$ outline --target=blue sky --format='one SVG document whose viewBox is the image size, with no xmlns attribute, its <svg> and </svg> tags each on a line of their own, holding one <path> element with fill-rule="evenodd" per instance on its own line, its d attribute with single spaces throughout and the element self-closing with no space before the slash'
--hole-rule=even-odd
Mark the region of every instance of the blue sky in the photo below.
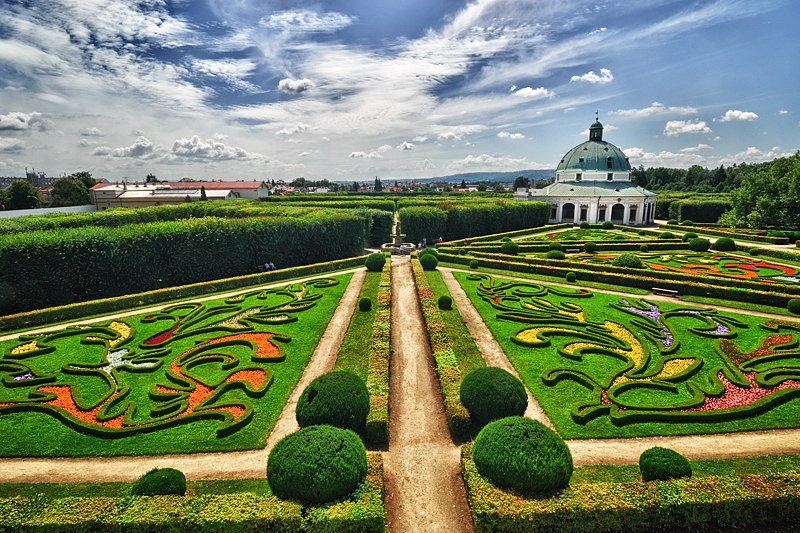
<svg viewBox="0 0 800 533">
<path fill-rule="evenodd" d="M 795 0 L 475 0 L 335 0 L 313 2 L 278 0 L 0 0 L 0 175 L 22 175 L 26 166 L 55 175 L 89 169 L 96 177 L 142 179 L 151 172 L 163 179 L 295 179 L 369 180 L 436 176 L 464 172 L 554 168 L 565 152 L 584 140 L 597 110 L 605 127 L 605 139 L 621 147 L 635 166 L 707 167 L 768 160 L 800 150 L 800 40 L 796 28 L 800 6 Z"/>
</svg>

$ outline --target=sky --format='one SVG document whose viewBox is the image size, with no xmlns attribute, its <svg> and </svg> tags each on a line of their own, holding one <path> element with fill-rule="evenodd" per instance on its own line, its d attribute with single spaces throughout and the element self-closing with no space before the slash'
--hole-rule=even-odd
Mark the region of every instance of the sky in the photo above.
<svg viewBox="0 0 800 533">
<path fill-rule="evenodd" d="M 338 180 L 407 179 L 469 172 L 553 169 L 569 149 L 587 139 L 596 112 L 605 127 L 604 139 L 622 148 L 634 166 L 704 167 L 766 161 L 800 150 L 800 40 L 796 28 L 800 13 L 798 0 L 319 0 L 0 0 L 0 176 L 23 176 L 26 167 L 57 176 L 88 170 L 97 178 L 141 180 L 151 172 L 161 179 L 321 179 Z"/>
</svg>

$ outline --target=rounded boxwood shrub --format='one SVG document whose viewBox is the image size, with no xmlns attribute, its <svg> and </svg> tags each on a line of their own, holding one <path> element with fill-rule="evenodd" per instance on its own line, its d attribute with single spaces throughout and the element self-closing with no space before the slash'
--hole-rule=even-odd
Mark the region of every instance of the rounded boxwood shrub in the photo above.
<svg viewBox="0 0 800 533">
<path fill-rule="evenodd" d="M 459 248 L 457 252 L 459 256 L 460 255 L 466 255 L 467 253 L 466 249 L 464 248 Z"/>
<path fill-rule="evenodd" d="M 666 231 L 668 232 L 663 232 L 659 234 L 659 239 L 674 239 L 675 237 L 675 235 L 671 232 Z"/>
<path fill-rule="evenodd" d="M 172 468 L 156 468 L 149 471 L 137 479 L 133 484 L 131 488 L 131 494 L 135 496 L 176 495 L 184 495 L 186 491 L 186 479 L 183 473 L 179 470 Z"/>
<path fill-rule="evenodd" d="M 501 239 L 502 242 L 512 242 L 512 240 L 511 238 L 506 236 Z"/>
<path fill-rule="evenodd" d="M 370 298 L 366 297 L 360 299 L 358 304 L 359 310 L 364 312 L 369 311 L 372 309 L 372 302 Z"/>
<path fill-rule="evenodd" d="M 419 256 L 419 261 L 423 269 L 427 271 L 436 269 L 438 262 L 438 258 L 433 254 L 423 254 Z"/>
<path fill-rule="evenodd" d="M 439 258 L 438 251 L 436 248 L 430 247 L 426 247 L 419 251 L 419 257 L 421 257 L 424 255 L 428 255 L 428 254 L 432 255 L 438 259 Z"/>
<path fill-rule="evenodd" d="M 267 480 L 274 494 L 281 498 L 298 500 L 314 503 L 322 503 L 342 498 L 353 492 L 365 478 L 367 469 L 366 450 L 360 438 L 353 431 L 323 425 L 307 427 L 286 436 L 277 443 L 270 453 L 267 462 Z"/>
<path fill-rule="evenodd" d="M 585 253 L 595 253 L 597 249 L 598 244 L 592 241 L 589 241 L 584 244 L 583 248 Z"/>
<path fill-rule="evenodd" d="M 565 274 L 565 280 L 568 282 L 572 283 L 576 281 L 576 273 L 572 271 L 570 271 Z"/>
<path fill-rule="evenodd" d="M 798 315 L 800 315 L 800 299 L 794 298 L 796 299 L 790 299 L 787 303 L 787 310 L 793 314 Z"/>
<path fill-rule="evenodd" d="M 476 259 L 472 259 L 469 263 L 470 270 L 471 269 L 477 269 L 479 266 L 479 261 Z"/>
<path fill-rule="evenodd" d="M 471 419 L 477 424 L 482 425 L 492 420 L 517 415 L 523 415 L 527 407 L 527 395 L 523 384 L 514 376 L 504 369 L 497 367 L 483 367 L 470 372 L 462 381 L 460 389 L 460 400 L 470 413 Z"/>
<path fill-rule="evenodd" d="M 660 480 L 665 480 L 686 477 L 691 477 L 691 467 L 687 459 L 679 453 L 670 449 L 659 447 L 653 447 L 641 453 L 639 460 L 639 468 L 643 481 Z"/>
<path fill-rule="evenodd" d="M 667 224 L 674 225 L 680 224 L 678 223 L 680 222 L 676 219 L 672 218 L 667 221 Z"/>
<path fill-rule="evenodd" d="M 358 431 L 364 428 L 369 410 L 369 395 L 365 384 L 360 378 L 351 372 L 343 371 L 333 371 L 321 375 L 316 378 L 305 388 L 298 401 L 296 408 L 296 417 L 298 424 L 302 427 L 317 425 L 328 425 Z"/>
<path fill-rule="evenodd" d="M 787 235 L 785 232 L 777 230 L 771 230 L 766 233 L 766 236 L 771 237 L 787 237 Z"/>
<path fill-rule="evenodd" d="M 647 244 L 642 244 L 639 249 L 641 253 L 642 252 L 645 253 L 649 252 L 649 245 Z"/>
<path fill-rule="evenodd" d="M 682 226 L 692 226 L 694 225 L 693 221 L 686 219 L 688 220 L 684 220 L 679 224 Z"/>
<path fill-rule="evenodd" d="M 517 255 L 519 249 L 519 245 L 511 240 L 504 242 L 501 246 L 501 253 L 508 255 Z"/>
<path fill-rule="evenodd" d="M 705 252 L 709 250 L 711 244 L 709 240 L 704 238 L 692 238 L 688 243 L 690 250 L 697 252 Z"/>
<path fill-rule="evenodd" d="M 582 229 L 590 229 L 590 225 L 588 222 L 584 221 L 585 222 L 581 222 L 579 226 Z"/>
<path fill-rule="evenodd" d="M 437 304 L 439 309 L 444 310 L 448 310 L 452 309 L 452 297 L 448 295 L 443 295 L 438 298 Z"/>
<path fill-rule="evenodd" d="M 613 229 L 614 227 L 614 223 L 609 220 L 607 220 L 601 223 L 602 230 L 603 229 Z"/>
<path fill-rule="evenodd" d="M 748 253 L 752 256 L 757 256 L 760 252 L 760 250 L 756 247 L 751 247 L 748 251 Z"/>
<path fill-rule="evenodd" d="M 524 417 L 508 417 L 487 424 L 480 432 L 474 441 L 473 454 L 474 462 L 479 473 L 498 486 L 539 495 L 551 494 L 564 488 L 568 485 L 573 469 L 572 457 L 569 449 L 563 440 L 553 431 L 540 422 Z"/>
<path fill-rule="evenodd" d="M 549 251 L 548 250 L 547 255 L 546 254 L 547 259 L 551 259 L 564 260 L 566 256 L 565 255 L 563 251 L 554 249 Z"/>
<path fill-rule="evenodd" d="M 562 244 L 558 242 L 551 242 L 553 243 L 549 243 L 549 250 L 562 250 Z"/>
<path fill-rule="evenodd" d="M 639 257 L 634 254 L 630 253 L 624 253 L 619 255 L 613 259 L 612 264 L 614 266 L 630 268 L 643 268 L 642 262 Z"/>
<path fill-rule="evenodd" d="M 693 232 L 686 232 L 682 237 L 682 241 L 687 242 L 691 240 L 691 239 L 698 238 L 698 234 Z"/>
<path fill-rule="evenodd" d="M 379 272 L 383 269 L 386 259 L 385 255 L 381 253 L 373 253 L 368 256 L 365 260 L 365 266 L 368 271 L 375 272 Z"/>
<path fill-rule="evenodd" d="M 714 249 L 718 251 L 736 251 L 736 245 L 733 239 L 726 237 L 721 237 L 723 238 L 718 238 L 714 244 Z"/>
</svg>

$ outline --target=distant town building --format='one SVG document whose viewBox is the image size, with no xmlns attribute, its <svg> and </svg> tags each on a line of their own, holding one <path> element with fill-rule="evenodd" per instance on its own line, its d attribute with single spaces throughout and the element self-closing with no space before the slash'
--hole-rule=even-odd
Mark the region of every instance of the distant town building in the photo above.
<svg viewBox="0 0 800 533">
<path fill-rule="evenodd" d="M 48 178 L 44 172 L 36 172 L 33 168 L 29 170 L 25 167 L 25 178 L 15 177 L 0 177 L 0 188 L 5 189 L 13 183 L 17 181 L 25 181 L 38 188 L 49 186 L 51 186 L 54 180 L 59 178 Z"/>
<path fill-rule="evenodd" d="M 144 207 L 161 205 L 176 204 L 189 201 L 200 201 L 204 190 L 206 199 L 211 200 L 228 200 L 240 198 L 255 199 L 266 197 L 269 193 L 269 189 L 264 181 L 215 181 L 211 182 L 201 181 L 189 182 L 131 183 L 100 183 L 90 189 L 93 201 L 99 210 L 103 210 L 113 207 Z"/>
<path fill-rule="evenodd" d="M 619 148 L 603 139 L 603 126 L 597 119 L 589 128 L 589 139 L 568 151 L 557 167 L 554 183 L 541 189 L 531 188 L 518 188 L 514 194 L 514 199 L 544 201 L 551 205 L 550 223 L 598 223 L 608 220 L 618 224 L 641 225 L 651 223 L 655 215 L 656 194 L 632 183 L 630 179 L 631 167 L 627 157 Z"/>
</svg>

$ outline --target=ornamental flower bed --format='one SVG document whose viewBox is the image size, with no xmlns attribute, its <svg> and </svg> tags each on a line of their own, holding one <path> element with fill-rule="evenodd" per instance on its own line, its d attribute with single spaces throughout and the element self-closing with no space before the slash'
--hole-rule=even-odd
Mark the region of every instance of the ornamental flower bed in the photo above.
<svg viewBox="0 0 800 533">
<path fill-rule="evenodd" d="M 261 289 L 210 301 L 177 303 L 160 311 L 44 333 L 26 334 L 0 345 L 0 432 L 18 437 L 4 440 L 0 447 L 2 456 L 77 455 L 103 455 L 247 449 L 261 447 L 329 320 L 350 276 L 344 275 Z"/>
<path fill-rule="evenodd" d="M 526 384 L 564 438 L 580 438 L 661 434 L 704 433 L 798 426 L 800 416 L 800 322 L 769 320 L 708 309 L 591 292 L 587 290 L 546 286 L 526 281 L 498 279 L 483 273 L 456 273 L 456 276 Z"/>
</svg>

